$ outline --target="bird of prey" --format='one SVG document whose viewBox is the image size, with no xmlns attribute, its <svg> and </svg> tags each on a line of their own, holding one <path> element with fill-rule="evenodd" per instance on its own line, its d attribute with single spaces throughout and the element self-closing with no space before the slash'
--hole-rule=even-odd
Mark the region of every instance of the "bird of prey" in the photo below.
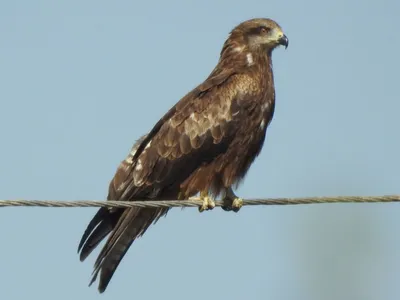
<svg viewBox="0 0 400 300">
<path fill-rule="evenodd" d="M 199 193 L 203 204 L 199 208 L 200 212 L 214 208 L 216 203 L 212 200 L 221 195 L 223 200 L 223 209 L 237 211 L 242 207 L 242 200 L 234 194 L 233 190 L 245 176 L 251 165 L 260 152 L 264 143 L 267 128 L 273 117 L 275 105 L 275 93 L 271 54 L 278 45 L 288 46 L 288 39 L 278 24 L 270 19 L 258 18 L 245 21 L 233 28 L 223 45 L 217 65 L 206 79 L 176 103 L 155 125 L 147 134 L 138 140 L 125 160 L 121 162 L 109 186 L 108 200 L 150 200 L 187 199 Z M 169 208 L 100 208 L 87 227 L 79 244 L 80 258 L 82 262 L 106 236 L 110 234 L 95 263 L 91 285 L 100 273 L 100 277 L 98 289 L 101 293 L 105 291 L 116 269 L 132 243 L 139 237 L 143 235 L 150 225 L 167 214 Z"/>
</svg>

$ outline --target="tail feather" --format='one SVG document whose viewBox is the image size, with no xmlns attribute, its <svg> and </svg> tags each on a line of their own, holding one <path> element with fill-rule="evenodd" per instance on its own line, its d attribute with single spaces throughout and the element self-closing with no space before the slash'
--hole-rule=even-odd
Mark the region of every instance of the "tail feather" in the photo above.
<svg viewBox="0 0 400 300">
<path fill-rule="evenodd" d="M 88 225 L 80 241 L 78 248 L 78 254 L 80 251 L 80 261 L 84 261 L 97 246 L 113 229 L 116 225 L 122 213 L 121 209 L 113 212 L 105 208 L 100 208 Z"/>
<path fill-rule="evenodd" d="M 84 261 L 106 236 L 110 234 L 106 242 L 95 261 L 93 275 L 89 286 L 95 281 L 100 273 L 99 292 L 104 292 L 112 277 L 116 269 L 131 245 L 137 238 L 144 234 L 150 225 L 157 222 L 160 217 L 167 214 L 169 208 L 134 208 L 123 209 L 111 209 L 103 208 L 99 209 L 88 225 L 80 241 L 78 248 L 78 254 L 80 251 L 80 260 Z M 113 178 L 110 183 L 107 200 L 123 200 L 132 201 L 148 197 L 148 190 L 141 194 L 136 192 L 128 197 L 124 197 L 127 186 L 130 186 L 133 179 L 132 171 L 133 157 L 139 146 L 147 135 L 144 135 L 134 144 L 126 159 L 121 162 Z M 152 195 L 160 199 L 170 195 Z"/>
<path fill-rule="evenodd" d="M 167 213 L 168 209 L 131 208 L 124 211 L 110 236 L 98 257 L 96 261 L 92 279 L 89 285 L 96 281 L 96 280 L 100 272 L 100 280 L 98 289 L 100 293 L 104 292 L 117 268 L 123 258 L 131 245 L 138 237 L 142 236 L 151 224 Z"/>
<path fill-rule="evenodd" d="M 89 237 L 89 236 L 93 234 L 94 229 L 100 224 L 102 223 L 104 218 L 107 213 L 107 209 L 102 207 L 102 208 L 99 209 L 96 214 L 89 223 L 81 238 L 80 242 L 78 246 L 78 254 L 82 249 L 82 248 Z"/>
<path fill-rule="evenodd" d="M 92 252 L 99 244 L 113 229 L 115 227 L 116 221 L 111 220 L 110 222 L 103 222 L 98 225 L 90 236 L 87 240 L 82 248 L 80 255 L 80 261 L 84 261 Z M 117 220 L 116 218 L 113 219 Z"/>
</svg>

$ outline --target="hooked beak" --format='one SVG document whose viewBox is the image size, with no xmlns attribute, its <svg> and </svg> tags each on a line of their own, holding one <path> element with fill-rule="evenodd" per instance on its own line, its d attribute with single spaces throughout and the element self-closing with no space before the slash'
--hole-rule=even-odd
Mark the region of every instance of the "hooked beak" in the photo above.
<svg viewBox="0 0 400 300">
<path fill-rule="evenodd" d="M 285 46 L 285 48 L 286 50 L 289 44 L 289 41 L 286 35 L 283 35 L 283 36 L 279 38 L 278 43 L 280 45 Z"/>
</svg>

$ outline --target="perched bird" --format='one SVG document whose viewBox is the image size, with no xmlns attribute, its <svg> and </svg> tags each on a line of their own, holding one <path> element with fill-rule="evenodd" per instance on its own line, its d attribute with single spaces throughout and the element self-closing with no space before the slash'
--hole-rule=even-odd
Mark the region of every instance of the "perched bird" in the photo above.
<svg viewBox="0 0 400 300">
<path fill-rule="evenodd" d="M 150 200 L 187 199 L 199 193 L 202 200 L 200 211 L 208 210 L 215 207 L 214 198 L 221 194 L 224 202 L 223 209 L 237 211 L 242 207 L 242 200 L 234 194 L 233 190 L 244 177 L 263 146 L 267 128 L 273 117 L 275 105 L 275 94 L 271 55 L 273 50 L 279 45 L 288 46 L 288 39 L 278 24 L 270 19 L 259 18 L 245 21 L 234 28 L 223 45 L 218 63 L 206 80 L 191 91 L 179 101 L 159 120 L 148 134 L 139 139 L 128 156 L 119 166 L 116 173 L 109 186 L 108 200 Z M 168 208 L 122 208 L 114 209 L 100 208 L 87 227 L 79 244 L 80 258 L 82 262 L 106 236 L 110 234 L 95 263 L 91 285 L 100 272 L 99 291 L 104 292 L 115 271 L 131 244 L 147 230 L 149 226 L 168 213 Z"/>
</svg>

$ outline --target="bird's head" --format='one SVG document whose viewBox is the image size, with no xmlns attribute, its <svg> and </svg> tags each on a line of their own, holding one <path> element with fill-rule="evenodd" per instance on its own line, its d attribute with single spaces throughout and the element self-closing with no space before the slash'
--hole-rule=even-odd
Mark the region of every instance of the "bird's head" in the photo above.
<svg viewBox="0 0 400 300">
<path fill-rule="evenodd" d="M 278 46 L 282 45 L 286 48 L 288 47 L 289 41 L 287 37 L 283 32 L 281 27 L 274 21 L 270 19 L 262 18 L 256 18 L 258 19 L 253 19 L 243 22 L 234 28 L 231 32 L 230 37 L 236 40 L 240 40 L 249 50 L 254 51 L 261 50 L 265 51 L 270 52 Z"/>
</svg>

